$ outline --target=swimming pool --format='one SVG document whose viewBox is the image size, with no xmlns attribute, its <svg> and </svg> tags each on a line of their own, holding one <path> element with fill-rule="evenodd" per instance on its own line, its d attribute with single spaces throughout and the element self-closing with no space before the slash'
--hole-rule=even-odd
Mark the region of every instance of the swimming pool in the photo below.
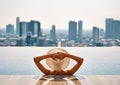
<svg viewBox="0 0 120 85">
<path fill-rule="evenodd" d="M 118 47 L 71 47 L 64 47 L 62 48 L 68 51 L 68 53 L 84 58 L 84 61 L 81 67 L 75 74 L 76 75 L 120 75 L 120 48 Z M 54 47 L 0 47 L 0 75 L 37 75 L 42 75 L 42 71 L 41 73 L 38 68 L 35 65 L 33 61 L 33 57 L 46 54 L 47 52 L 48 51 Z M 72 61 L 69 66 L 68 68 L 72 68 L 70 67 L 75 63 Z M 43 63 L 44 64 L 45 64 L 44 60 Z"/>
</svg>

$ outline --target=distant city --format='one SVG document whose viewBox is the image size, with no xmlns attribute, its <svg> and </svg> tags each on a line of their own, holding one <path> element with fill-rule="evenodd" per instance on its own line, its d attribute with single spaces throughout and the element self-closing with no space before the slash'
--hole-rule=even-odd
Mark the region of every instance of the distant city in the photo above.
<svg viewBox="0 0 120 85">
<path fill-rule="evenodd" d="M 15 27 L 13 24 L 8 24 L 6 25 L 6 29 L 0 29 L 0 46 L 8 46 L 15 47 L 13 46 L 19 47 L 23 46 L 25 47 L 29 46 L 46 47 L 55 47 L 59 46 L 64 47 L 105 47 L 120 46 L 120 20 L 115 20 L 112 18 L 106 18 L 105 21 L 105 28 L 100 28 L 96 26 L 93 26 L 92 30 L 84 30 L 83 27 L 83 22 L 82 20 L 76 21 L 71 21 L 73 20 L 68 21 L 68 29 L 62 29 L 64 30 L 57 29 L 56 25 L 51 25 L 51 26 L 50 30 L 43 29 L 41 26 L 41 22 L 40 21 L 32 20 L 28 22 L 24 21 L 20 21 L 20 17 L 17 17 L 16 19 L 16 23 Z"/>
</svg>

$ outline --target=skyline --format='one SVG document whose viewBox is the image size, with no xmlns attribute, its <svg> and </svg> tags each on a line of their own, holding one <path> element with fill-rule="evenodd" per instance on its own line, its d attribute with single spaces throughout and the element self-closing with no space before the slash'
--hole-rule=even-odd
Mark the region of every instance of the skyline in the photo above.
<svg viewBox="0 0 120 85">
<path fill-rule="evenodd" d="M 51 26 L 51 30 L 49 30 L 49 32 L 42 31 L 41 27 L 41 23 L 39 21 L 35 21 L 31 20 L 30 22 L 19 22 L 19 18 L 16 18 L 16 24 L 18 28 L 16 28 L 20 31 L 14 31 L 14 26 L 10 24 L 8 25 L 7 26 L 6 31 L 5 33 L 1 31 L 0 34 L 0 46 L 57 46 L 57 45 L 60 41 L 61 45 L 61 46 L 66 47 L 66 46 L 71 47 L 78 46 L 76 47 L 80 47 L 89 46 L 87 47 L 96 46 L 100 47 L 103 46 L 120 46 L 120 20 L 115 20 L 111 18 L 108 19 L 107 17 L 106 22 L 105 26 L 106 26 L 105 30 L 95 26 L 93 28 L 91 31 L 83 31 L 82 21 L 77 22 L 73 21 L 69 21 L 69 27 L 67 31 L 65 33 L 65 30 L 61 32 L 57 30 L 56 31 L 56 26 L 54 25 Z"/>
<path fill-rule="evenodd" d="M 37 20 L 41 22 L 41 27 L 46 29 L 50 29 L 53 24 L 55 25 L 57 29 L 68 29 L 68 23 L 70 20 L 74 20 L 77 21 L 82 20 L 83 22 L 83 29 L 86 30 L 92 30 L 92 26 L 96 26 L 100 28 L 105 28 L 105 18 L 113 18 L 119 20 L 120 20 L 120 11 L 119 13 L 120 7 L 119 5 L 120 1 L 118 0 L 105 0 L 107 1 L 101 0 L 90 0 L 92 1 L 86 0 L 58 0 L 60 1 L 54 0 L 25 0 L 27 1 L 21 0 L 18 1 L 14 0 L 11 1 L 5 0 L 4 1 L 0 1 L 0 22 L 0 28 L 5 28 L 7 24 L 12 24 L 16 25 L 16 17 L 20 17 L 20 21 L 24 21 Z"/>
</svg>

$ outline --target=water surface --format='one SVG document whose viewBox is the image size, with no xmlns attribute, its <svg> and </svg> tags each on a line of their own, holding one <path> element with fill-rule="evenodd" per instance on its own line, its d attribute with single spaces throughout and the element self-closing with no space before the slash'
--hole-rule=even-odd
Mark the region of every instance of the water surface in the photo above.
<svg viewBox="0 0 120 85">
<path fill-rule="evenodd" d="M 83 57 L 84 59 L 83 65 L 81 67 L 75 74 L 76 75 L 110 75 L 120 75 L 120 48 L 118 47 L 71 47 L 62 48 L 68 51 L 68 53 L 78 56 Z M 33 61 L 33 57 L 46 54 L 47 52 L 48 51 L 54 47 L 0 47 L 0 75 L 40 75 L 42 74 L 35 65 Z M 70 66 L 69 64 L 68 69 L 72 67 L 75 62 L 73 61 L 71 61 Z M 43 61 L 44 66 L 46 66 L 45 61 Z"/>
</svg>

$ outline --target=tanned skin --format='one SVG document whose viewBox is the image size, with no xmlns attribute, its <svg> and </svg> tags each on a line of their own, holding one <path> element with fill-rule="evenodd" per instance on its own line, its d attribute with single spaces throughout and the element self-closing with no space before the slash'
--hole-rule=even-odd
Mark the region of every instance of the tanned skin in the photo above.
<svg viewBox="0 0 120 85">
<path fill-rule="evenodd" d="M 44 74 L 49 75 L 71 75 L 75 73 L 80 67 L 83 62 L 83 58 L 78 57 L 70 54 L 66 54 L 61 52 L 56 52 L 58 53 L 49 54 L 41 56 L 36 57 L 35 56 L 34 61 L 37 66 Z M 65 58 L 66 57 L 67 57 L 76 61 L 77 62 L 74 66 L 74 67 L 69 70 L 65 71 L 64 70 L 58 71 L 53 70 L 55 71 L 52 71 L 47 69 L 42 65 L 40 61 L 44 59 L 51 58 L 54 60 L 56 60 L 56 58 L 61 59 L 61 60 Z"/>
</svg>

